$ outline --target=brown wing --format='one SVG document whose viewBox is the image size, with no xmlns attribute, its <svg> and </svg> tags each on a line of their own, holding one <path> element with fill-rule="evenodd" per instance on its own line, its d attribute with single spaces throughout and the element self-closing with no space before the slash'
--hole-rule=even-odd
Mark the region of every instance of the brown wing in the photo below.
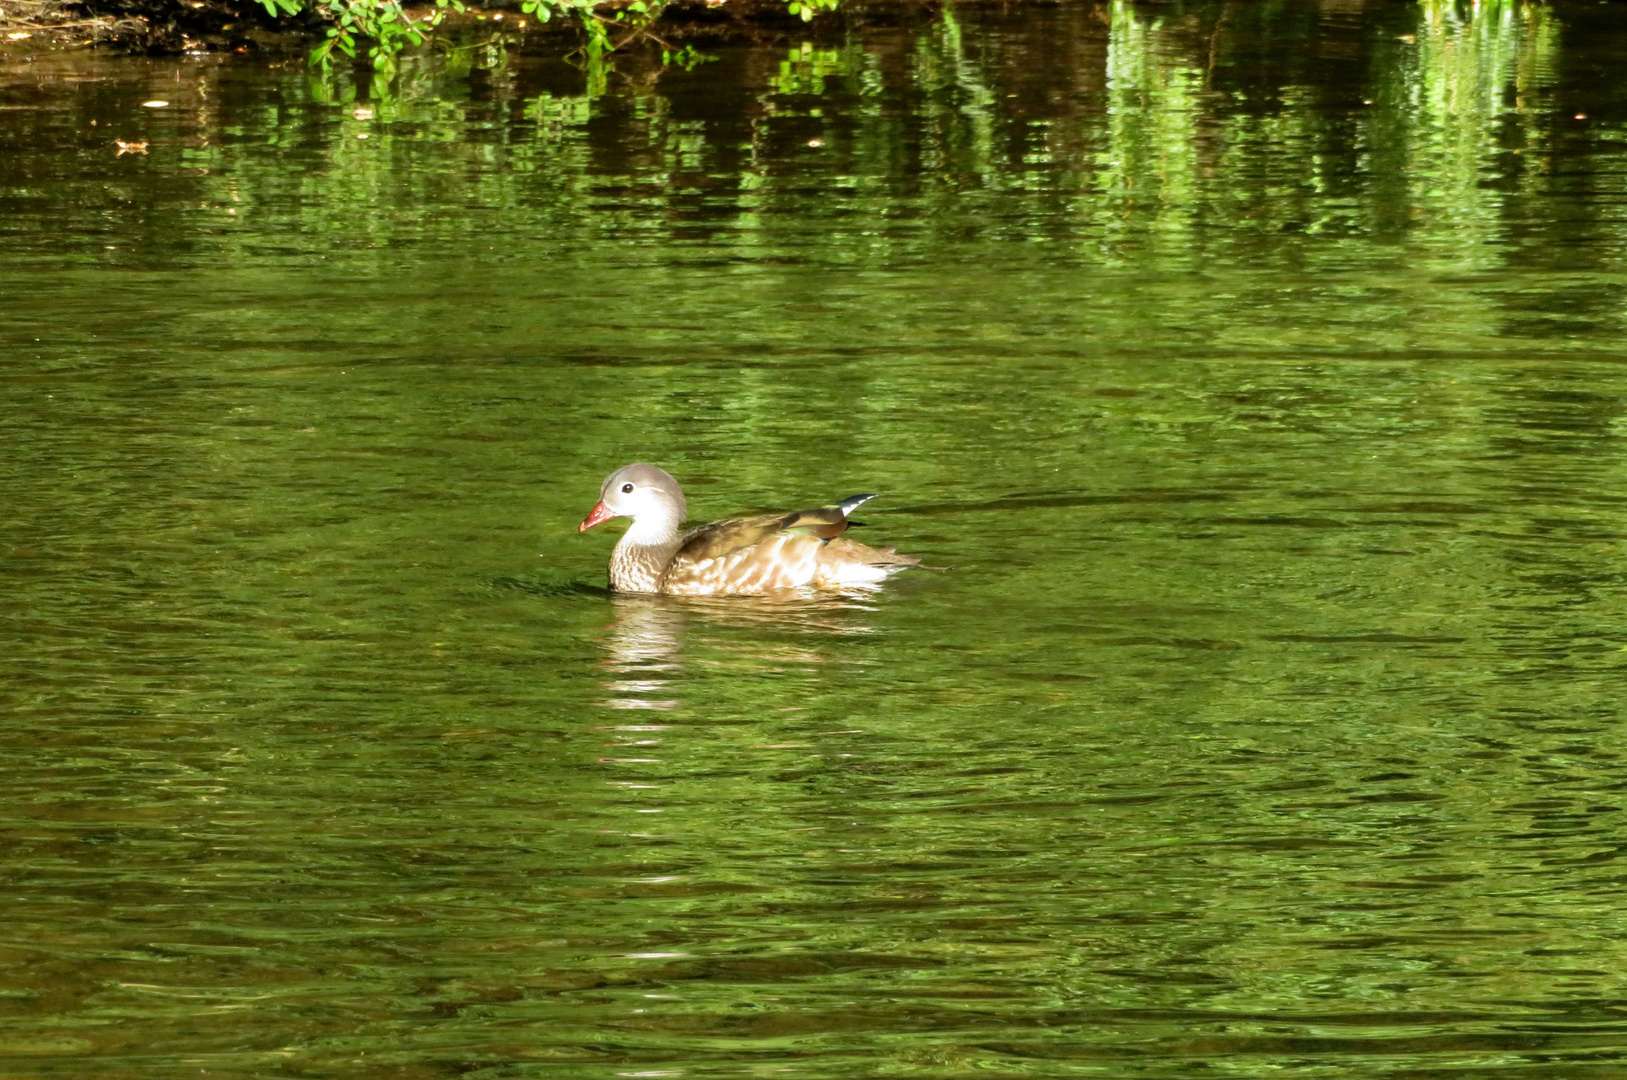
<svg viewBox="0 0 1627 1080">
<path fill-rule="evenodd" d="M 697 528 L 685 535 L 677 555 L 697 561 L 721 557 L 740 548 L 752 546 L 779 532 L 786 532 L 828 540 L 842 534 L 850 525 L 840 504 L 820 508 L 740 519 L 730 519 L 711 523 Z"/>
<path fill-rule="evenodd" d="M 738 549 L 753 546 L 782 530 L 797 514 L 768 515 L 750 518 L 722 520 L 698 527 L 684 536 L 676 558 L 698 562 L 718 558 Z"/>
<path fill-rule="evenodd" d="M 835 574 L 838 562 L 854 559 L 859 552 L 887 559 L 875 550 L 843 540 L 830 543 L 850 526 L 846 512 L 872 496 L 855 496 L 833 506 L 710 523 L 686 533 L 662 580 L 660 590 L 672 594 L 754 593 L 811 584 L 827 573 Z M 839 545 L 839 554 L 826 550 Z"/>
</svg>

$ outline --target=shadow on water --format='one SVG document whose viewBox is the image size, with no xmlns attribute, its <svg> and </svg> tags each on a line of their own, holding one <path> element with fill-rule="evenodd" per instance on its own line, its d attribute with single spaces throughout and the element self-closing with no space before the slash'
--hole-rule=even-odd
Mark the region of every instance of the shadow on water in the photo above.
<svg viewBox="0 0 1627 1080">
<path fill-rule="evenodd" d="M 554 577 L 539 573 L 531 575 L 497 576 L 487 580 L 488 587 L 494 590 L 546 597 L 574 597 L 601 600 L 614 595 L 607 586 L 594 584 L 572 578 Z"/>
</svg>

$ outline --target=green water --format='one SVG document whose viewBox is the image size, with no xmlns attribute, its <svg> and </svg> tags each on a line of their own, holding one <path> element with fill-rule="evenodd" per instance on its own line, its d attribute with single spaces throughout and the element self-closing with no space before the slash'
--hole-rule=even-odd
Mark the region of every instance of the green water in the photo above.
<svg viewBox="0 0 1627 1080">
<path fill-rule="evenodd" d="M 1259 1077 L 1619 1077 L 1627 1066 L 1627 738 L 1627 82 L 1627 4 L 1295 3 L 993 8 L 865 19 L 807 43 L 720 44 L 695 72 L 659 72 L 637 57 L 585 76 L 543 45 L 448 70 L 420 61 L 391 86 L 312 83 L 298 62 L 9 53 L 0 64 L 0 792 L 0 1070 L 6 1077 Z M 677 474 L 699 519 L 877 491 L 864 536 L 953 569 L 902 575 L 871 599 L 683 602 L 603 592 L 610 536 L 574 531 L 612 468 L 642 458 Z"/>
</svg>

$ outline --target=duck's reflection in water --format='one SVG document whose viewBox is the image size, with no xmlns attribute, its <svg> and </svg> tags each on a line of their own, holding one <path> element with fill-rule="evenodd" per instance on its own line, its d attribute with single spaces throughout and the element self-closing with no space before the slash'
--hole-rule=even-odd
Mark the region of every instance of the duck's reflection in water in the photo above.
<svg viewBox="0 0 1627 1080">
<path fill-rule="evenodd" d="M 659 696 L 669 692 L 672 673 L 680 671 L 679 646 L 684 615 L 682 610 L 658 597 L 615 597 L 612 601 L 615 617 L 603 642 L 606 648 L 605 668 L 613 676 L 602 683 L 610 695 L 599 704 L 614 709 L 674 709 L 679 702 Z"/>
<path fill-rule="evenodd" d="M 866 616 L 873 610 L 870 591 L 815 592 L 798 590 L 758 597 L 690 598 L 655 596 L 616 596 L 611 599 L 614 618 L 603 637 L 606 698 L 599 703 L 605 708 L 669 710 L 679 707 L 678 684 L 686 669 L 753 672 L 780 671 L 787 667 L 823 665 L 833 660 L 820 639 L 871 633 Z M 807 636 L 807 642 L 787 640 L 787 636 Z"/>
</svg>

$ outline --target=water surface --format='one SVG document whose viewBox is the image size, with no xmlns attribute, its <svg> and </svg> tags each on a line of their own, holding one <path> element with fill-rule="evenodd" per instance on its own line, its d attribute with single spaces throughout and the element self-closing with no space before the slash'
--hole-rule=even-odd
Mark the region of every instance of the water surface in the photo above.
<svg viewBox="0 0 1627 1080">
<path fill-rule="evenodd" d="M 1627 88 L 1608 75 L 1627 46 L 1622 4 L 1295 3 L 985 8 L 861 20 L 787 44 L 716 43 L 710 64 L 663 72 L 637 57 L 584 73 L 547 46 L 409 67 L 379 86 L 246 58 L 15 54 L 0 69 L 0 367 L 4 896 L 0 1058 L 7 1076 L 690 1077 L 1616 1076 L 1627 1062 L 1627 923 L 1622 919 L 1627 470 Z M 642 458 L 674 471 L 700 519 L 877 491 L 864 536 L 953 569 L 901 576 L 876 596 L 689 602 L 610 596 L 602 587 L 610 537 L 574 531 L 612 468 Z"/>
</svg>

